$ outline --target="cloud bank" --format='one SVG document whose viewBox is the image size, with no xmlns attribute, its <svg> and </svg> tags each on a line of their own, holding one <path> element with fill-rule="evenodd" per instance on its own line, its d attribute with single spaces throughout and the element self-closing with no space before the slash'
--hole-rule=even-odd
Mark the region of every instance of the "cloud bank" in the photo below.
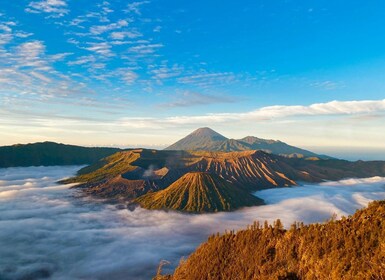
<svg viewBox="0 0 385 280">
<path fill-rule="evenodd" d="M 334 101 L 323 103 L 317 103 L 306 106 L 300 105 L 282 105 L 262 107 L 252 111 L 235 113 L 215 113 L 202 115 L 188 116 L 178 116 L 163 118 L 122 118 L 121 123 L 129 127 L 137 127 L 139 125 L 144 128 L 190 124 L 225 123 L 229 122 L 260 121 L 300 116 L 328 116 L 369 114 L 385 112 L 385 99 L 381 100 L 344 101 Z"/>
<path fill-rule="evenodd" d="M 38 279 L 44 277 L 57 279 L 151 279 L 160 260 L 165 259 L 173 262 L 169 269 L 176 266 L 180 257 L 188 255 L 202 242 L 206 240 L 209 234 L 228 229 L 238 229 L 257 220 L 273 220 L 280 218 L 286 227 L 295 221 L 314 222 L 327 220 L 334 212 L 339 215 L 348 215 L 375 199 L 385 199 L 385 178 L 356 179 L 290 188 L 265 190 L 255 193 L 269 204 L 265 206 L 247 208 L 236 212 L 201 215 L 186 215 L 173 212 L 149 211 L 139 208 L 132 212 L 118 205 L 110 205 L 90 199 L 79 197 L 77 191 L 53 182 L 72 174 L 80 167 L 32 167 L 0 169 L 0 246 L 2 253 L 0 260 L 0 279 Z"/>
</svg>

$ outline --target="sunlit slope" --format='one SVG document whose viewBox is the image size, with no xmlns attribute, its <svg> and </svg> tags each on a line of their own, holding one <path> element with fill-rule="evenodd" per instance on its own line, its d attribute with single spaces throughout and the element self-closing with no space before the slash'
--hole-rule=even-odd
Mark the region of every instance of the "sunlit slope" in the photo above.
<svg viewBox="0 0 385 280">
<path fill-rule="evenodd" d="M 154 193 L 150 193 L 140 197 L 136 201 L 143 207 L 149 209 L 170 209 L 196 213 L 205 212 L 230 211 L 241 207 L 259 205 L 263 204 L 263 201 L 242 190 L 238 189 L 223 179 L 216 175 L 204 172 L 189 172 L 165 189 Z"/>
<path fill-rule="evenodd" d="M 336 221 L 331 221 L 325 224 L 314 224 L 307 226 L 300 224 L 293 225 L 290 230 L 283 230 L 282 225 L 278 220 L 273 226 L 262 226 L 256 223 L 247 229 L 236 232 L 228 232 L 222 236 L 213 235 L 191 255 L 177 267 L 173 276 L 163 276 L 154 279 L 182 280 L 209 279 L 259 279 L 263 280 L 278 279 L 385 279 L 385 201 L 371 203 L 368 208 L 358 211 L 351 217 Z"/>
<path fill-rule="evenodd" d="M 101 181 L 113 178 L 124 173 L 135 170 L 137 167 L 133 166 L 132 162 L 136 160 L 140 157 L 141 154 L 130 151 L 123 151 L 114 154 L 108 157 L 101 160 L 95 164 L 84 168 L 79 171 L 77 177 L 73 178 L 63 181 L 65 183 L 71 183 L 75 182 L 90 183 Z"/>
<path fill-rule="evenodd" d="M 305 179 L 305 174 L 293 168 L 285 162 L 284 158 L 279 157 L 260 151 L 253 151 L 231 152 L 227 153 L 219 152 L 200 152 L 198 151 L 193 154 L 200 157 L 189 165 L 189 169 L 199 171 L 214 173 L 227 180 L 245 189 L 254 190 L 272 187 L 297 185 L 290 177 L 301 178 Z M 285 174 L 293 175 L 288 177 Z M 310 176 L 310 179 L 317 179 Z"/>
<path fill-rule="evenodd" d="M 221 152 L 193 151 L 165 151 L 138 149 L 119 152 L 79 171 L 78 176 L 62 182 L 67 183 L 79 183 L 78 187 L 83 189 L 86 193 L 105 198 L 133 199 L 152 191 L 158 191 L 168 187 L 184 175 L 191 172 L 206 172 L 216 176 L 231 184 L 237 190 L 250 192 L 267 188 L 291 186 L 295 185 L 299 182 L 321 182 L 325 180 L 338 180 L 346 178 L 359 177 L 385 176 L 385 162 L 378 161 L 366 162 L 361 161 L 353 162 L 338 160 L 309 160 L 283 157 L 259 151 Z"/>
</svg>

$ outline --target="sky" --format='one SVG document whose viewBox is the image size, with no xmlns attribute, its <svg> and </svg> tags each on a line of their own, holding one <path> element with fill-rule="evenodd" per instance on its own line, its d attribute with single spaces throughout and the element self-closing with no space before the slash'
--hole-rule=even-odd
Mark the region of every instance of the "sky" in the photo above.
<svg viewBox="0 0 385 280">
<path fill-rule="evenodd" d="M 241 138 L 248 135 L 281 140 L 290 144 L 323 152 L 343 150 L 385 155 L 385 1 L 333 1 L 247 0 L 239 2 L 224 0 L 220 1 L 148 0 L 143 1 L 53 0 L 19 0 L 0 2 L 0 145 L 46 141 L 52 141 L 90 146 L 123 146 L 163 147 L 174 142 L 199 127 L 208 126 L 230 138 Z"/>
</svg>

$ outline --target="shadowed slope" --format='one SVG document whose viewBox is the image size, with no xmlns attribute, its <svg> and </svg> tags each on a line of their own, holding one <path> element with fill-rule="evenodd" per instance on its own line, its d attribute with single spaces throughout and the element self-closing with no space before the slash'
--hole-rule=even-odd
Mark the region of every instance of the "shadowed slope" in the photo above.
<svg viewBox="0 0 385 280">
<path fill-rule="evenodd" d="M 262 200 L 257 198 L 246 192 L 240 190 L 216 175 L 203 172 L 190 172 L 183 176 L 167 188 L 158 192 L 145 195 L 135 200 L 144 208 L 151 209 L 170 209 L 191 212 L 206 212 L 229 211 L 242 207 L 248 206 L 259 205 L 263 204 Z"/>
</svg>

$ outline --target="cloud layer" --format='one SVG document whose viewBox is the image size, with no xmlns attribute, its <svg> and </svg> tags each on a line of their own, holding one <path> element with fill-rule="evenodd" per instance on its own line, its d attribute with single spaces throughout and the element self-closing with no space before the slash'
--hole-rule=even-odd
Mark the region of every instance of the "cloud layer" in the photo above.
<svg viewBox="0 0 385 280">
<path fill-rule="evenodd" d="M 2 253 L 0 260 L 0 279 L 38 279 L 43 276 L 58 279 L 145 279 L 151 279 L 160 260 L 165 259 L 173 262 L 169 269 L 176 266 L 180 257 L 188 255 L 212 233 L 246 226 L 256 220 L 274 220 L 280 217 L 286 226 L 295 221 L 314 222 L 323 221 L 335 213 L 339 215 L 348 215 L 375 199 L 385 199 L 385 178 L 356 179 L 290 188 L 265 190 L 255 193 L 268 202 L 267 206 L 247 208 L 236 212 L 204 215 L 185 215 L 173 212 L 149 211 L 139 208 L 132 212 L 115 205 L 104 204 L 99 201 L 78 197 L 76 190 L 69 190 L 67 186 L 56 185 L 55 181 L 74 173 L 79 167 L 32 167 L 0 169 L 0 246 Z"/>
<path fill-rule="evenodd" d="M 163 118 L 124 118 L 123 121 L 129 127 L 131 123 L 136 128 L 140 123 L 142 127 L 154 127 L 176 125 L 191 124 L 202 125 L 200 124 L 215 123 L 241 122 L 250 121 L 265 121 L 275 119 L 280 119 L 288 117 L 303 116 L 324 116 L 347 115 L 354 115 L 380 113 L 385 112 L 385 99 L 381 100 L 344 101 L 334 101 L 323 103 L 317 103 L 306 106 L 300 105 L 271 106 L 263 107 L 249 112 L 229 113 L 216 113 L 203 115 L 187 116 L 179 116 Z"/>
</svg>

